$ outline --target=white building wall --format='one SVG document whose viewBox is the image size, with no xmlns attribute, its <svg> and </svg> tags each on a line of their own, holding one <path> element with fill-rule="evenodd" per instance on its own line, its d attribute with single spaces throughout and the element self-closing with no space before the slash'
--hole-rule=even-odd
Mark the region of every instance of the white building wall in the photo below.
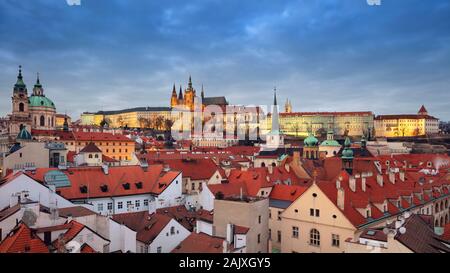
<svg viewBox="0 0 450 273">
<path fill-rule="evenodd" d="M 204 210 L 210 211 L 214 209 L 214 200 L 215 198 L 213 194 L 209 189 L 206 184 L 207 183 L 203 183 L 202 187 L 202 191 L 200 192 L 199 199 L 200 206 L 202 206 Z"/>
<path fill-rule="evenodd" d="M 182 204 L 182 177 L 181 172 L 172 182 L 157 198 L 156 209 L 168 207 L 175 206 Z"/>
<path fill-rule="evenodd" d="M 210 223 L 204 221 L 198 220 L 196 222 L 196 232 L 199 233 L 203 233 L 207 234 L 211 236 L 213 236 L 213 225 L 214 224 Z"/>
<path fill-rule="evenodd" d="M 21 174 L 13 180 L 1 186 L 0 187 L 0 208 L 4 208 L 13 205 L 17 204 L 18 198 L 12 196 L 15 194 L 24 191 L 28 191 L 29 195 L 28 198 L 35 201 L 39 201 L 43 206 L 50 207 L 50 197 L 53 193 L 56 199 L 56 204 L 58 208 L 72 207 L 74 204 L 60 196 L 54 193 L 48 188 L 40 183 L 32 179 L 25 174 Z"/>
<path fill-rule="evenodd" d="M 161 247 L 161 253 L 169 253 L 185 239 L 190 235 L 190 232 L 175 220 L 173 218 L 164 228 L 160 233 L 153 241 L 150 245 L 149 249 L 149 253 L 157 253 L 158 247 Z M 174 227 L 175 234 L 171 234 L 171 228 Z"/>
</svg>

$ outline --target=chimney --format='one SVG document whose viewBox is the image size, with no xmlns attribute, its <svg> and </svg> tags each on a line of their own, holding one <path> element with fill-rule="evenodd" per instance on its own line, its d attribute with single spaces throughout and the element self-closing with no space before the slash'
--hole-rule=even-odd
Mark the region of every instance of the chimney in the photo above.
<svg viewBox="0 0 450 273">
<path fill-rule="evenodd" d="M 102 169 L 105 175 L 108 175 L 109 173 L 109 166 L 107 164 L 103 164 L 102 167 Z"/>
<path fill-rule="evenodd" d="M 339 188 L 337 192 L 337 206 L 342 210 L 344 210 L 345 206 L 344 207 L 345 201 L 345 192 L 343 188 Z"/>
<path fill-rule="evenodd" d="M 226 240 L 224 240 L 223 243 L 222 247 L 223 245 L 223 253 L 228 253 L 228 245 Z"/>
<path fill-rule="evenodd" d="M 389 181 L 393 184 L 395 184 L 396 180 L 395 176 L 395 172 L 391 171 L 389 173 Z"/>
<path fill-rule="evenodd" d="M 300 162 L 300 152 L 298 151 L 294 151 L 293 154 L 293 161 L 295 164 L 299 164 Z"/>
<path fill-rule="evenodd" d="M 361 179 L 361 187 L 363 192 L 366 192 L 366 177 L 363 176 Z"/>
<path fill-rule="evenodd" d="M 350 176 L 349 181 L 349 185 L 350 189 L 354 192 L 356 192 L 356 178 L 354 176 Z"/>
<path fill-rule="evenodd" d="M 243 190 L 241 186 L 240 191 L 240 200 L 243 200 Z"/>
<path fill-rule="evenodd" d="M 402 182 L 405 182 L 405 171 L 403 170 L 402 169 L 399 173 L 399 177 Z"/>
<path fill-rule="evenodd" d="M 384 184 L 384 180 L 383 175 L 379 174 L 377 174 L 377 182 L 382 188 Z"/>
<path fill-rule="evenodd" d="M 231 245 L 233 243 L 234 237 L 234 225 L 230 223 L 228 223 L 226 229 L 226 242 Z"/>
</svg>

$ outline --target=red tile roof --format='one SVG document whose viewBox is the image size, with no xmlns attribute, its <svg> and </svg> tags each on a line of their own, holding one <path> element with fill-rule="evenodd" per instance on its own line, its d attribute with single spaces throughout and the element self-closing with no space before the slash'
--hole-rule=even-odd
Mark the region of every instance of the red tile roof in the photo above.
<svg viewBox="0 0 450 273">
<path fill-rule="evenodd" d="M 120 134 L 116 134 L 101 132 L 84 132 L 76 131 L 78 132 L 73 132 L 73 133 L 75 140 L 80 141 L 112 141 L 131 142 L 135 142 L 124 135 Z"/>
<path fill-rule="evenodd" d="M 223 245 L 224 239 L 216 237 L 210 236 L 204 233 L 197 233 L 193 232 L 172 251 L 172 253 L 223 253 Z"/>
<path fill-rule="evenodd" d="M 192 180 L 207 180 L 211 179 L 214 174 L 218 171 L 219 167 L 214 163 L 212 159 L 172 159 L 168 160 L 149 160 L 148 163 L 151 164 L 161 164 L 168 165 L 172 169 L 177 171 L 181 171 L 183 173 L 183 177 L 188 177 Z"/>
<path fill-rule="evenodd" d="M 29 228 L 23 223 L 20 223 L 17 227 L 13 229 L 0 245 L 0 253 L 49 253 L 49 250 L 42 240 Z"/>
<path fill-rule="evenodd" d="M 161 194 L 181 172 L 175 171 L 171 171 L 165 172 L 162 165 L 150 165 L 146 172 L 141 166 L 130 166 L 110 167 L 108 175 L 104 173 L 101 167 L 89 167 L 73 168 L 63 171 L 67 176 L 72 186 L 58 188 L 59 194 L 69 200 L 78 199 L 84 199 L 88 196 L 91 198 L 145 194 Z M 52 168 L 39 168 L 32 172 L 28 171 L 25 173 L 32 178 L 40 182 L 44 182 L 45 174 L 49 171 L 58 169 Z M 86 187 L 87 192 L 81 192 L 80 187 Z M 107 185 L 107 190 L 103 192 L 101 186 Z M 129 183 L 129 190 L 124 187 L 125 183 Z M 141 189 L 136 185 L 142 185 Z"/>
<path fill-rule="evenodd" d="M 89 142 L 88 145 L 87 145 L 82 149 L 81 149 L 79 153 L 102 153 L 102 152 L 93 142 Z"/>
<path fill-rule="evenodd" d="M 189 231 L 193 231 L 196 224 L 197 219 L 212 223 L 213 221 L 213 213 L 202 209 L 194 211 L 189 210 L 183 205 L 179 205 L 181 206 L 177 206 L 157 209 L 155 213 L 166 215 L 174 219 L 182 225 Z"/>
<path fill-rule="evenodd" d="M 137 240 L 144 243 L 149 244 L 156 238 L 172 219 L 172 218 L 166 215 L 162 214 L 154 213 L 150 215 L 147 211 L 141 211 L 143 212 L 127 213 L 114 215 L 113 218 L 116 221 L 125 225 L 131 229 L 137 232 L 136 237 Z"/>
<path fill-rule="evenodd" d="M 85 243 L 81 246 L 80 251 L 80 253 L 97 253 L 93 248 L 86 243 Z"/>
<path fill-rule="evenodd" d="M 247 234 L 250 229 L 250 228 L 242 226 L 236 225 L 234 227 L 234 233 L 237 234 Z"/>
<path fill-rule="evenodd" d="M 270 199 L 289 201 L 293 202 L 294 201 L 308 189 L 308 187 L 304 186 L 281 185 L 280 185 L 274 185 L 271 192 L 269 196 Z"/>
</svg>

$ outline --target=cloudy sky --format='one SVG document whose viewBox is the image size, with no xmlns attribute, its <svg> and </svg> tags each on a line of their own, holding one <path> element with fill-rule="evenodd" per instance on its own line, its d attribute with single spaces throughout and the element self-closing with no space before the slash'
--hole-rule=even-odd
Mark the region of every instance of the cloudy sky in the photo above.
<svg viewBox="0 0 450 273">
<path fill-rule="evenodd" d="M 450 120 L 450 0 L 381 0 L 383 5 L 376 7 L 367 5 L 366 0 L 299 0 L 295 1 L 273 0 L 81 0 L 81 6 L 68 6 L 65 0 L 0 0 L 0 117 L 10 112 L 10 96 L 16 79 L 18 64 L 23 65 L 25 80 L 30 92 L 35 80 L 35 73 L 40 72 L 46 95 L 55 102 L 58 112 L 67 112 L 77 119 L 82 111 L 112 110 L 141 106 L 168 106 L 173 84 L 186 86 L 190 73 L 198 90 L 203 82 L 207 96 L 225 95 L 232 104 L 270 104 L 273 87 L 277 86 L 280 102 L 290 98 L 295 111 L 327 111 L 372 110 L 377 114 L 400 113 L 416 113 L 422 103 L 426 105 L 430 113 L 444 120 Z"/>
</svg>

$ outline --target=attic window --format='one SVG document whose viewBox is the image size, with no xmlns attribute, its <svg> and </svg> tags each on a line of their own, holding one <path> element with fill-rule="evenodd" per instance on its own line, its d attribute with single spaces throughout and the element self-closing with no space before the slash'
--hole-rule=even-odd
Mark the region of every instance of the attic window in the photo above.
<svg viewBox="0 0 450 273">
<path fill-rule="evenodd" d="M 142 182 L 139 182 L 135 183 L 135 184 L 138 189 L 142 189 Z"/>
<path fill-rule="evenodd" d="M 129 183 L 126 183 L 122 184 L 122 185 L 125 190 L 129 190 L 130 188 L 130 184 Z"/>
<path fill-rule="evenodd" d="M 108 186 L 106 185 L 101 185 L 100 188 L 102 192 L 107 192 L 108 190 Z"/>
<path fill-rule="evenodd" d="M 316 195 L 318 194 L 314 193 L 311 195 L 315 198 L 318 196 Z"/>
<path fill-rule="evenodd" d="M 83 193 L 87 193 L 87 186 L 85 185 L 81 186 L 80 187 L 80 192 Z"/>
</svg>

